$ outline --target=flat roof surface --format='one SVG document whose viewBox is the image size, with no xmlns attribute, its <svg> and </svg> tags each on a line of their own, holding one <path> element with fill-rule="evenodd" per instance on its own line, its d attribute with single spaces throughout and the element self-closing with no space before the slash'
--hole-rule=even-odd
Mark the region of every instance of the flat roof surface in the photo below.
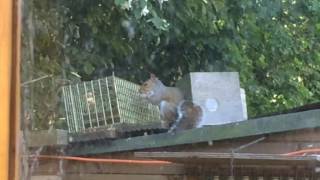
<svg viewBox="0 0 320 180">
<path fill-rule="evenodd" d="M 316 110 L 311 110 L 300 112 L 291 113 L 259 118 L 233 123 L 221 125 L 208 126 L 179 132 L 175 134 L 171 133 L 165 133 L 143 136 L 122 139 L 110 140 L 100 140 L 94 143 L 87 142 L 89 143 L 74 144 L 67 149 L 67 153 L 71 155 L 96 155 L 114 152 L 135 151 L 145 149 L 164 147 L 187 144 L 198 143 L 212 141 L 216 141 L 239 138 L 268 134 L 285 132 L 305 129 L 316 128 L 320 128 L 320 109 L 314 109 Z"/>
</svg>

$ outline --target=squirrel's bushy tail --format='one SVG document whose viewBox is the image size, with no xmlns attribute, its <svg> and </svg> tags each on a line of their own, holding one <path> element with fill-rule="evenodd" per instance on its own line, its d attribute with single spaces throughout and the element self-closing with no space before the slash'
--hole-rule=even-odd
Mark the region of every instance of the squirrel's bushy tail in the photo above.
<svg viewBox="0 0 320 180">
<path fill-rule="evenodd" d="M 197 126 L 200 122 L 202 118 L 203 112 L 200 106 L 198 105 L 197 105 L 191 101 L 190 101 L 185 100 L 180 102 L 177 108 L 178 116 L 177 120 L 175 121 L 168 131 L 169 132 L 175 132 L 177 131 L 189 129 L 196 128 Z"/>
</svg>

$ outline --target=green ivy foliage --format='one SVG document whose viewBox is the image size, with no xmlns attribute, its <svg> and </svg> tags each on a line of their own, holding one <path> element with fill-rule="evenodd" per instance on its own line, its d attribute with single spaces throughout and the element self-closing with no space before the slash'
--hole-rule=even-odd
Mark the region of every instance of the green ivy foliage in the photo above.
<svg viewBox="0 0 320 180">
<path fill-rule="evenodd" d="M 27 19 L 32 11 L 32 28 L 25 30 L 25 63 L 30 59 L 28 37 L 33 33 L 34 72 L 35 76 L 41 74 L 53 74 L 55 79 L 66 79 L 74 81 L 76 74 L 83 80 L 97 79 L 114 73 L 118 76 L 138 83 L 148 78 L 148 73 L 153 72 L 168 85 L 172 85 L 185 74 L 192 71 L 236 71 L 240 73 L 241 86 L 246 90 L 249 116 L 253 117 L 279 111 L 312 102 L 319 101 L 320 95 L 320 2 L 316 0 L 246 0 L 242 1 L 222 0 L 187 0 L 181 1 L 167 0 L 105 0 L 29 0 L 27 4 L 29 8 L 26 14 L 25 26 L 31 25 Z M 50 85 L 44 88 L 50 92 Z"/>
</svg>

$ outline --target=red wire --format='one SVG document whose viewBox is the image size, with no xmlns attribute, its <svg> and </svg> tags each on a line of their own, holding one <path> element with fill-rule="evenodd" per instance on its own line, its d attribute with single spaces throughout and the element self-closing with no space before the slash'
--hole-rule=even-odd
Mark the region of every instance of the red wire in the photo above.
<svg viewBox="0 0 320 180">
<path fill-rule="evenodd" d="M 107 163 L 114 163 L 133 164 L 156 164 L 161 165 L 168 164 L 172 164 L 172 162 L 167 161 L 149 160 L 137 160 L 119 159 L 111 159 L 93 158 L 76 157 L 72 156 L 62 156 L 44 155 L 37 155 L 39 156 L 33 155 L 28 156 L 31 158 L 48 159 L 52 159 L 69 160 L 86 162 L 90 162 Z"/>
<path fill-rule="evenodd" d="M 303 149 L 298 151 L 290 152 L 283 155 L 290 156 L 294 156 L 301 155 L 307 153 L 320 153 L 320 148 L 312 148 L 308 149 Z"/>
<path fill-rule="evenodd" d="M 32 158 L 47 159 L 56 159 L 67 160 L 78 161 L 87 162 L 106 163 L 110 163 L 129 164 L 148 164 L 153 165 L 151 164 L 158 165 L 172 164 L 173 163 L 168 161 L 150 160 L 140 160 L 120 159 L 113 159 L 93 158 L 78 157 L 70 156 L 64 156 L 44 155 L 29 155 L 28 157 Z M 320 148 L 312 148 L 310 149 L 304 149 L 283 154 L 283 155 L 288 156 L 300 156 L 306 153 L 320 153 Z"/>
</svg>

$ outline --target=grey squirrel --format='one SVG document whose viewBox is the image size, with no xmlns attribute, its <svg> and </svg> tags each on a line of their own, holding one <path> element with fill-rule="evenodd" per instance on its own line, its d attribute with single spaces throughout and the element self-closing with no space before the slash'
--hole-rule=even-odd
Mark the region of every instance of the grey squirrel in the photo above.
<svg viewBox="0 0 320 180">
<path fill-rule="evenodd" d="M 146 99 L 151 103 L 160 107 L 160 113 L 162 121 L 161 123 L 163 128 L 170 128 L 168 132 L 181 131 L 179 130 L 189 129 L 197 127 L 197 126 L 201 119 L 202 115 L 202 110 L 200 106 L 194 104 L 193 102 L 185 100 L 183 94 L 179 88 L 173 87 L 168 87 L 163 84 L 154 74 L 150 74 L 150 78 L 146 81 L 140 86 L 139 91 L 140 95 Z"/>
</svg>

